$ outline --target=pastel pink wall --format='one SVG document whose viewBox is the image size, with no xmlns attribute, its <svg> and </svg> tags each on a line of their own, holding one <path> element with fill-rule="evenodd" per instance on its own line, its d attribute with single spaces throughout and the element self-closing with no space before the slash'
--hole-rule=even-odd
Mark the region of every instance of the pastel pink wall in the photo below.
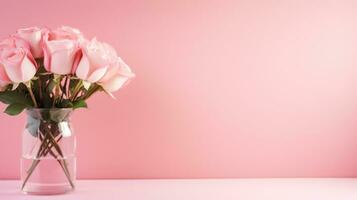
<svg viewBox="0 0 357 200">
<path fill-rule="evenodd" d="M 77 27 L 90 37 L 95 36 L 114 45 L 124 59 L 132 68 L 137 76 L 127 87 L 116 94 L 119 100 L 115 101 L 104 95 L 98 95 L 90 100 L 88 110 L 78 111 L 73 118 L 78 138 L 78 173 L 80 178 L 186 178 L 209 177 L 357 177 L 357 1 L 303 0 L 278 1 L 274 0 L 218 1 L 192 0 L 100 1 L 79 0 L 43 1 L 8 1 L 1 1 L 0 12 L 1 25 L 0 36 L 4 37 L 20 27 L 39 25 L 54 27 L 64 24 Z M 1 114 L 0 119 L 0 178 L 19 178 L 20 133 L 24 124 L 24 117 L 14 118 Z"/>
</svg>

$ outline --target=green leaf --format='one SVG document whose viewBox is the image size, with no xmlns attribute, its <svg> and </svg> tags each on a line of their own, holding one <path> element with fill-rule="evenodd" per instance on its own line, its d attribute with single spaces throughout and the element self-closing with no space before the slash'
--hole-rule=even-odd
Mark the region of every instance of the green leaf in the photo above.
<svg viewBox="0 0 357 200">
<path fill-rule="evenodd" d="M 89 90 L 84 92 L 85 94 L 82 99 L 85 100 L 92 96 L 95 92 L 103 90 L 101 89 L 103 88 L 99 85 L 94 83 L 94 85 L 93 83 L 89 89 L 87 89 Z"/>
<path fill-rule="evenodd" d="M 6 90 L 8 91 L 0 92 L 0 101 L 6 104 L 20 104 L 30 106 L 28 107 L 33 106 L 33 102 L 32 101 L 29 97 L 22 93 L 16 90 L 12 91 L 10 90 Z"/>
<path fill-rule="evenodd" d="M 50 80 L 49 84 L 48 82 L 47 91 L 49 93 L 51 93 L 56 85 L 57 85 L 57 82 L 53 79 L 51 80 Z"/>
<path fill-rule="evenodd" d="M 81 84 L 81 80 L 79 79 L 77 79 L 73 77 L 71 77 L 69 85 L 71 95 L 72 94 L 73 94 L 75 89 L 79 89 L 77 88 L 75 88 L 80 86 L 83 84 Z M 79 83 L 79 86 L 78 85 Z"/>
<path fill-rule="evenodd" d="M 13 103 L 15 104 L 10 104 L 5 110 L 4 112 L 12 116 L 18 115 L 19 114 L 27 107 L 28 107 L 27 105 L 19 104 Z"/>
<path fill-rule="evenodd" d="M 87 104 L 84 100 L 81 100 L 73 102 L 73 109 L 82 108 L 87 108 Z"/>
<path fill-rule="evenodd" d="M 30 115 L 28 115 L 28 117 L 26 127 L 27 130 L 32 136 L 37 137 L 38 135 L 38 131 L 40 124 L 41 121 L 38 119 L 36 119 Z"/>
<path fill-rule="evenodd" d="M 65 120 L 66 119 L 67 119 L 70 114 L 72 110 L 73 109 L 63 109 L 65 110 L 58 108 L 60 109 L 52 109 L 49 111 L 50 119 L 55 122 L 60 122 Z"/>
<path fill-rule="evenodd" d="M 63 100 L 57 104 L 57 107 L 62 108 L 72 108 L 73 106 L 72 102 L 68 99 L 65 99 Z"/>
</svg>

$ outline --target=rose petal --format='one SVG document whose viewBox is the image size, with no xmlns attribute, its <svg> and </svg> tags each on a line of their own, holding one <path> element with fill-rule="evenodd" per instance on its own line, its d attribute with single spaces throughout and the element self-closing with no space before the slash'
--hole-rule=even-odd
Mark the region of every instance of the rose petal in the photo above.
<svg viewBox="0 0 357 200">
<path fill-rule="evenodd" d="M 36 72 L 36 68 L 33 62 L 27 56 L 27 51 L 21 48 L 16 48 L 14 49 L 6 49 L 2 51 L 1 57 L 1 61 L 4 66 L 7 75 L 11 81 L 17 83 L 21 82 L 25 82 L 31 79 L 32 79 Z"/>
<path fill-rule="evenodd" d="M 15 35 L 24 39 L 29 43 L 31 48 L 30 48 L 32 55 L 36 58 L 42 57 L 43 55 L 43 51 L 41 43 L 42 41 L 43 29 L 36 27 L 31 27 L 29 28 L 19 29 Z"/>
<path fill-rule="evenodd" d="M 45 62 L 45 66 L 47 70 L 53 73 L 58 74 L 64 75 L 65 74 L 71 74 L 73 70 L 72 70 L 74 63 L 75 57 L 77 53 L 76 41 L 68 40 L 57 40 L 53 41 L 46 41 L 45 46 L 45 53 L 46 57 Z"/>
<path fill-rule="evenodd" d="M 86 57 L 86 53 L 85 55 L 84 53 L 77 67 L 76 72 L 77 77 L 81 79 L 87 79 L 87 78 L 89 71 L 90 65 L 87 55 Z"/>
<path fill-rule="evenodd" d="M 74 57 L 73 52 L 65 50 L 61 51 L 56 51 L 56 52 L 52 54 L 51 59 L 51 65 L 50 63 L 51 68 L 51 72 L 62 75 L 66 74 L 70 74 L 72 70 L 73 63 Z"/>
<path fill-rule="evenodd" d="M 34 76 L 36 72 L 36 68 L 35 66 L 29 58 L 25 56 L 23 60 L 22 61 L 21 68 L 22 74 L 22 78 L 21 82 L 26 82 L 32 79 Z"/>
<path fill-rule="evenodd" d="M 104 67 L 100 68 L 96 70 L 88 77 L 87 81 L 93 83 L 98 81 L 104 76 L 107 71 L 108 67 Z"/>
<path fill-rule="evenodd" d="M 125 83 L 129 78 L 118 75 L 116 76 L 115 76 L 111 79 L 108 81 L 103 83 L 99 83 L 103 88 L 105 90 L 109 92 L 113 92 L 119 90 Z"/>
</svg>

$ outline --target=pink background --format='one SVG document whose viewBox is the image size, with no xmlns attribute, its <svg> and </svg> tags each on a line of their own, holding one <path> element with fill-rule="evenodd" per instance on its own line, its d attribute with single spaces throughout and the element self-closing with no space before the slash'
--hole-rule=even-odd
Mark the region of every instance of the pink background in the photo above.
<svg viewBox="0 0 357 200">
<path fill-rule="evenodd" d="M 82 0 L 76 1 L 62 0 L 58 1 L 2 1 L 0 8 L 1 29 L 0 36 L 4 37 L 21 27 L 46 25 L 52 27 L 67 25 L 77 27 L 90 37 L 94 36 L 115 46 L 124 60 L 130 65 L 137 76 L 129 85 L 116 95 L 119 99 L 115 101 L 103 94 L 97 95 L 89 101 L 90 109 L 76 112 L 73 119 L 78 137 L 78 174 L 80 178 L 188 178 L 211 177 L 357 177 L 357 1 L 301 0 L 280 1 L 274 0 L 218 1 L 162 0 L 132 1 Z M 14 118 L 1 114 L 0 119 L 0 178 L 19 178 L 20 137 L 25 117 Z"/>
</svg>

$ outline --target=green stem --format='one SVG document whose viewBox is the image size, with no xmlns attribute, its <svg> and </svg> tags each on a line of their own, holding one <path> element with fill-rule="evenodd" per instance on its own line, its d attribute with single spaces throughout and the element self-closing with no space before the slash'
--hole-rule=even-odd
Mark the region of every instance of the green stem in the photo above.
<svg viewBox="0 0 357 200">
<path fill-rule="evenodd" d="M 41 75 L 40 77 L 39 75 L 38 80 L 38 84 L 39 90 L 38 88 L 39 92 L 40 104 L 42 103 L 40 102 L 43 102 L 42 87 Z"/>
<path fill-rule="evenodd" d="M 64 172 L 72 188 L 74 188 L 75 187 L 70 175 L 69 170 L 67 165 L 68 165 L 64 159 L 64 157 L 63 153 L 58 144 L 59 140 L 60 141 L 62 137 L 61 135 L 57 140 L 52 136 L 51 131 L 47 129 L 46 134 L 42 137 L 41 133 L 39 133 L 39 137 L 42 142 L 40 146 L 39 150 L 36 156 L 36 160 L 33 161 L 28 171 L 27 177 L 25 179 L 22 185 L 23 190 L 25 186 L 35 169 L 41 160 L 37 158 L 42 156 L 46 156 L 49 153 L 57 160 Z M 62 158 L 58 158 L 56 154 L 52 151 L 52 146 L 53 148 L 54 146 L 58 153 L 61 157 Z M 63 160 L 60 159 L 63 158 Z"/>
<path fill-rule="evenodd" d="M 68 167 L 66 166 L 68 166 L 65 159 L 61 149 L 55 139 L 52 135 L 53 134 L 49 134 L 50 137 L 49 137 L 54 147 L 63 160 L 58 159 L 55 157 L 62 167 L 68 180 L 72 187 L 73 188 L 75 187 L 74 184 L 71 179 Z M 61 165 L 61 161 L 63 162 L 63 166 Z M 50 153 L 52 152 L 51 150 Z"/>
<path fill-rule="evenodd" d="M 66 87 L 67 88 L 68 77 L 66 74 L 64 84 L 61 90 L 62 92 L 61 97 L 61 101 L 62 101 L 65 94 L 66 94 L 66 89 L 67 91 Z"/>
<path fill-rule="evenodd" d="M 83 96 L 83 100 L 86 100 L 90 97 L 97 91 L 101 88 L 100 87 L 99 85 L 96 85 L 94 86 L 88 90 L 88 92 Z"/>
<path fill-rule="evenodd" d="M 78 83 L 76 85 L 72 96 L 71 99 L 72 102 L 75 100 L 79 93 L 82 86 L 82 82 L 80 81 L 78 81 Z"/>
<path fill-rule="evenodd" d="M 41 133 L 40 135 L 39 133 L 40 139 L 42 142 L 42 143 L 40 147 L 38 152 L 36 158 L 38 158 L 42 156 L 46 156 L 51 150 L 53 146 L 53 144 L 51 143 L 49 143 L 47 148 L 46 149 L 42 147 L 42 144 L 46 143 L 45 144 L 45 146 L 48 142 L 47 143 L 47 138 L 42 138 Z M 27 169 L 28 174 L 34 167 L 33 164 L 35 163 L 32 163 L 32 164 L 28 170 Z M 56 141 L 58 143 L 62 138 L 62 134 Z"/>
<path fill-rule="evenodd" d="M 40 135 L 42 134 L 40 133 L 39 132 L 39 136 L 40 138 L 41 140 L 42 141 L 38 151 L 35 158 L 36 158 L 32 163 L 29 169 L 28 168 L 28 173 L 21 187 L 22 191 L 23 190 L 27 182 L 31 176 L 38 164 L 39 164 L 40 160 L 41 159 L 37 159 L 40 157 L 41 153 L 42 152 L 47 140 L 47 133 L 43 139 L 41 139 L 42 137 Z"/>
<path fill-rule="evenodd" d="M 31 98 L 34 104 L 34 107 L 38 107 L 38 104 L 37 103 L 34 95 L 31 88 L 31 82 L 27 85 L 26 83 L 26 86 L 29 92 Z"/>
<path fill-rule="evenodd" d="M 30 170 L 27 176 L 23 182 L 22 186 L 21 187 L 22 191 L 23 190 L 27 182 L 31 176 L 34 170 L 37 166 L 39 164 L 40 160 L 34 160 L 32 164 L 33 168 L 31 171 Z"/>
</svg>

